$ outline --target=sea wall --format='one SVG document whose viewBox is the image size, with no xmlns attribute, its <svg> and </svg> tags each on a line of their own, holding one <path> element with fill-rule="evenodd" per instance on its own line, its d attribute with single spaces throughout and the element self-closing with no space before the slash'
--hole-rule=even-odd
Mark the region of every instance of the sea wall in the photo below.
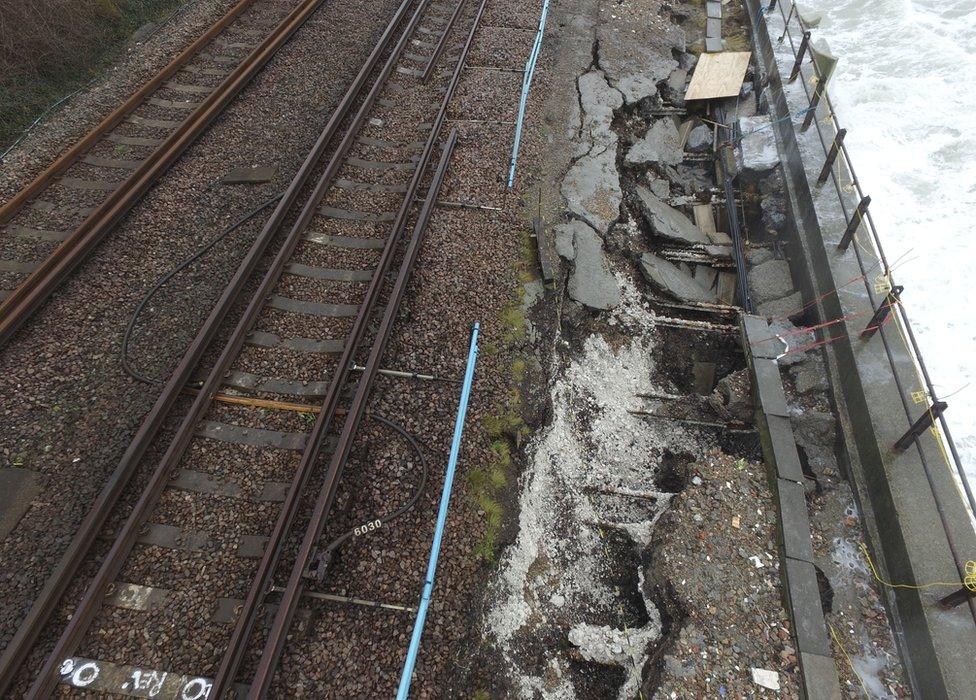
<svg viewBox="0 0 976 700">
<path fill-rule="evenodd" d="M 881 271 L 868 260 L 868 277 L 860 270 L 857 255 L 870 256 L 871 246 L 857 241 L 845 251 L 837 246 L 847 227 L 847 214 L 858 205 L 853 194 L 829 181 L 821 187 L 816 184 L 823 162 L 822 142 L 829 144 L 835 133 L 824 103 L 816 113 L 817 122 L 804 132 L 800 126 L 808 104 L 804 85 L 812 90 L 812 70 L 804 67 L 794 84 L 785 82 L 793 63 L 792 40 L 800 41 L 796 28 L 780 42 L 785 27 L 780 11 L 767 12 L 758 0 L 746 0 L 758 68 L 756 82 L 769 106 L 781 160 L 792 222 L 787 243 L 793 274 L 814 314 L 805 320 L 828 324 L 819 331 L 831 377 L 832 393 L 842 428 L 839 449 L 866 520 L 872 554 L 886 580 L 911 585 L 960 579 L 952 548 L 965 560 L 976 552 L 976 539 L 971 520 L 937 440 L 927 433 L 901 454 L 891 448 L 928 404 L 914 402 L 920 389 L 914 362 L 894 322 L 866 340 L 859 336 L 872 317 L 872 308 L 884 303 L 885 291 L 876 292 L 874 275 Z M 967 604 L 945 612 L 934 605 L 949 589 L 936 587 L 921 589 L 887 587 L 888 600 L 905 664 L 919 697 L 971 697 L 972 648 L 976 648 L 976 628 Z M 851 181 L 841 165 L 840 182 Z"/>
</svg>

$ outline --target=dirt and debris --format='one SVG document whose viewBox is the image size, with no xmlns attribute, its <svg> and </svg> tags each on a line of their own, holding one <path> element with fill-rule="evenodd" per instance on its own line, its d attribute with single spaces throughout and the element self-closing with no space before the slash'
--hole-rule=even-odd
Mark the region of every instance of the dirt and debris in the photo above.
<svg viewBox="0 0 976 700">
<path fill-rule="evenodd" d="M 646 697 L 669 698 L 710 697 L 734 698 L 763 696 L 764 692 L 753 678 L 753 669 L 770 671 L 777 680 L 782 697 L 797 696 L 797 655 L 791 641 L 789 621 L 781 602 L 777 551 L 775 541 L 776 516 L 763 464 L 721 453 L 717 448 L 690 467 L 690 484 L 673 498 L 670 509 L 661 519 L 644 580 L 667 601 L 671 628 L 655 653 L 656 665 L 644 687 Z"/>
</svg>

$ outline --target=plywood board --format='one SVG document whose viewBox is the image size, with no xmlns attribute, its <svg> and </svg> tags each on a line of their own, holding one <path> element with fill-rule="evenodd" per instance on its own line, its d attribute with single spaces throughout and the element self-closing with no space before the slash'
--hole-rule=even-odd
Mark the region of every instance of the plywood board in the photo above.
<svg viewBox="0 0 976 700">
<path fill-rule="evenodd" d="M 751 54 L 750 52 L 722 52 L 720 53 L 705 53 L 700 56 L 684 101 L 737 96 L 741 88 Z"/>
</svg>

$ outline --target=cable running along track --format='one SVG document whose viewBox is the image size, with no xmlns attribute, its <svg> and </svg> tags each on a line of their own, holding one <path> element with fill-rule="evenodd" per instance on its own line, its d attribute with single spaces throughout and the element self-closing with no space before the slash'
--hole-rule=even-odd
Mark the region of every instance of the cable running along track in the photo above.
<svg viewBox="0 0 976 700">
<path fill-rule="evenodd" d="M 30 689 L 27 697 L 47 697 L 59 685 L 132 696 L 223 697 L 230 693 L 267 697 L 308 582 L 324 580 L 335 543 L 320 542 L 361 420 L 378 420 L 418 449 L 413 439 L 380 416 L 366 416 L 366 405 L 457 138 L 455 131 L 444 137 L 444 121 L 487 2 L 404 0 L 377 46 L 157 402 L 72 545 L 76 554 L 53 578 L 70 579 L 176 397 L 183 390 L 203 352 L 287 213 L 315 172 L 315 184 L 185 416 Z M 416 472 L 412 492 L 390 496 L 390 512 L 377 514 L 368 531 L 380 528 L 412 506 L 427 475 Z M 59 598 L 54 594 L 23 641 L 25 652 Z M 166 630 L 146 647 L 129 630 Z M 206 533 L 193 529 L 195 513 L 212 514 Z M 206 569 L 221 571 L 221 584 L 195 576 Z M 428 70 L 431 60 L 446 67 Z"/>
</svg>

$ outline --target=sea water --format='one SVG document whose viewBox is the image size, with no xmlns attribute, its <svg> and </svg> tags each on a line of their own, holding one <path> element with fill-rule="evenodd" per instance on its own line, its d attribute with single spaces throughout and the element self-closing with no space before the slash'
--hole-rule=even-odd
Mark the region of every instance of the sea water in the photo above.
<svg viewBox="0 0 976 700">
<path fill-rule="evenodd" d="M 871 212 L 890 263 L 905 255 L 892 277 L 905 288 L 902 297 L 937 392 L 950 404 L 945 415 L 971 485 L 976 486 L 976 252 L 976 0 L 808 0 L 802 5 L 823 17 L 812 38 L 824 38 L 839 61 L 829 89 L 841 125 L 848 129 L 846 144 L 865 193 L 872 197 Z"/>
</svg>

